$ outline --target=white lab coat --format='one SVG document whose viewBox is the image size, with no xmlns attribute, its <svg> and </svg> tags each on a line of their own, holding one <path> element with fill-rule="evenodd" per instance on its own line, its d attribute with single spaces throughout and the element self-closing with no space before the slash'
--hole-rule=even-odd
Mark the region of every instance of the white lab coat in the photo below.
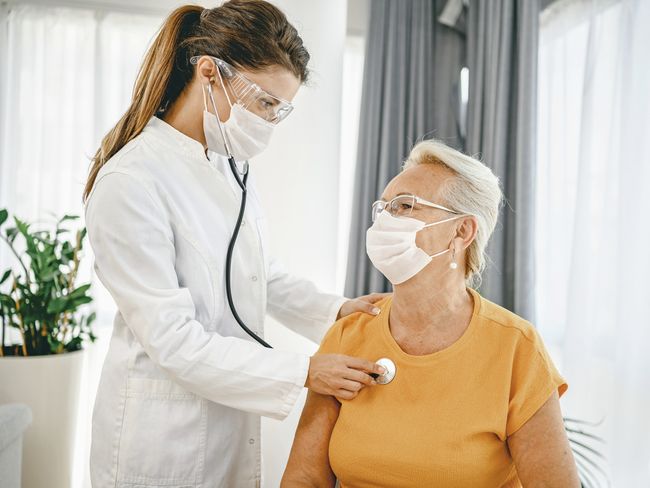
<svg viewBox="0 0 650 488">
<path fill-rule="evenodd" d="M 224 268 L 227 245 L 239 210 L 240 192 L 224 158 L 211 152 L 208 161 L 202 145 L 153 116 L 143 132 L 123 148 L 100 171 L 85 210 L 88 233 L 95 256 L 95 271 L 118 305 L 109 351 L 104 365 L 93 414 L 91 473 L 93 488 L 122 487 L 255 487 L 261 484 L 260 415 L 281 419 L 288 415 L 305 383 L 309 362 L 307 355 L 263 348 L 246 335 L 236 323 L 226 301 Z M 319 292 L 311 282 L 287 275 L 268 254 L 265 241 L 265 221 L 251 176 L 245 220 L 233 256 L 232 281 L 234 300 L 241 318 L 262 337 L 266 312 L 285 325 L 318 343 L 346 299 Z"/>
</svg>

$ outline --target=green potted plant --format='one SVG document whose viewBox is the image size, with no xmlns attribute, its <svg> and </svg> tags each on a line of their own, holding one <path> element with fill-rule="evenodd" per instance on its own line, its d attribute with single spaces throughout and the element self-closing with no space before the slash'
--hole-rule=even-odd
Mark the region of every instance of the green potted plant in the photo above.
<svg viewBox="0 0 650 488">
<path fill-rule="evenodd" d="M 91 328 L 96 314 L 88 309 L 93 297 L 89 296 L 90 284 L 76 284 L 86 231 L 84 227 L 73 233 L 67 228 L 68 224 L 77 220 L 78 216 L 66 215 L 47 229 L 32 230 L 32 225 L 14 217 L 10 221 L 7 209 L 0 210 L 0 245 L 5 245 L 16 262 L 8 269 L 0 272 L 0 404 L 13 402 L 26 404 L 32 409 L 33 423 L 26 433 L 24 447 L 23 482 L 25 487 L 71 486 L 72 466 L 81 377 L 84 362 L 83 347 L 86 342 L 96 340 Z M 42 464 L 42 459 L 48 459 L 48 469 L 24 469 Z"/>
</svg>

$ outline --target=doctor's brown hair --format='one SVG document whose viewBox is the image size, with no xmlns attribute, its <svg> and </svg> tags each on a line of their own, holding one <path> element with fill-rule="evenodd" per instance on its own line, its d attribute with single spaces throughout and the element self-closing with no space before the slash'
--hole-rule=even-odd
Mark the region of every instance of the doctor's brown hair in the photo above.
<svg viewBox="0 0 650 488">
<path fill-rule="evenodd" d="M 187 5 L 177 8 L 167 17 L 146 54 L 135 83 L 130 106 L 118 122 L 106 135 L 94 156 L 83 195 L 84 202 L 88 197 L 101 167 L 125 145 L 142 131 L 151 117 L 169 108 L 183 91 L 193 77 L 194 69 L 189 60 L 194 55 L 211 55 L 222 59 L 236 67 L 257 71 L 276 66 L 287 69 L 303 82 L 307 80 L 309 73 L 307 67 L 310 56 L 296 30 L 278 8 L 263 0 L 231 0 L 218 7 L 208 9 L 193 5 Z"/>
</svg>

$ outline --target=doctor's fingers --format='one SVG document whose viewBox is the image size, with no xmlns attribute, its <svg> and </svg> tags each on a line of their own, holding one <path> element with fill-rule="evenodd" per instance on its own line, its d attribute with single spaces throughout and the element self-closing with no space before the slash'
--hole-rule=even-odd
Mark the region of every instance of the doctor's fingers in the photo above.
<svg viewBox="0 0 650 488">
<path fill-rule="evenodd" d="M 334 396 L 337 398 L 345 400 L 351 400 L 355 398 L 358 394 L 358 391 L 352 391 L 341 389 L 340 389 L 335 392 Z"/>
<path fill-rule="evenodd" d="M 366 385 L 360 382 L 355 381 L 351 380 L 344 380 L 341 384 L 340 389 L 347 390 L 353 392 L 358 392 L 363 389 Z"/>
<path fill-rule="evenodd" d="M 391 294 L 389 293 L 372 293 L 367 295 L 359 297 L 357 298 L 374 304 L 375 303 L 389 296 Z"/>
<path fill-rule="evenodd" d="M 368 386 L 375 385 L 376 381 L 371 376 L 366 373 L 353 369 L 348 368 L 344 375 L 345 379 L 354 381 L 362 384 Z"/>
<path fill-rule="evenodd" d="M 346 365 L 351 368 L 370 374 L 383 374 L 385 371 L 383 367 L 377 364 L 367 360 L 355 357 L 347 356 Z"/>
</svg>

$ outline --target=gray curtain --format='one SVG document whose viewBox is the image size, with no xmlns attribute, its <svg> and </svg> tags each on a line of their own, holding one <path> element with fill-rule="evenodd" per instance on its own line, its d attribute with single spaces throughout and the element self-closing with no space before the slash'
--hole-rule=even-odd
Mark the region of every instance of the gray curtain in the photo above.
<svg viewBox="0 0 650 488">
<path fill-rule="evenodd" d="M 462 140 L 459 130 L 459 104 L 458 87 L 460 71 L 464 64 L 464 35 L 460 31 L 438 23 L 437 17 L 447 0 L 372 0 L 370 7 L 370 21 L 368 33 L 361 108 L 358 155 L 345 292 L 346 296 L 356 296 L 372 291 L 390 291 L 390 285 L 368 260 L 365 250 L 365 233 L 371 222 L 371 203 L 380 197 L 386 184 L 400 171 L 402 163 L 415 143 L 426 137 L 437 137 L 456 147 L 462 147 Z"/>
<path fill-rule="evenodd" d="M 542 0 L 470 0 L 454 29 L 435 20 L 445 7 L 463 0 L 373 0 L 367 46 L 360 125 L 358 161 L 345 294 L 351 297 L 374 291 L 390 291 L 390 284 L 372 266 L 365 254 L 365 232 L 370 223 L 370 203 L 379 197 L 386 183 L 398 173 L 402 162 L 415 142 L 426 137 L 436 137 L 473 155 L 478 155 L 500 177 L 507 202 L 501 212 L 498 225 L 488 247 L 489 262 L 479 291 L 487 298 L 534 322 L 534 240 L 533 236 L 534 202 L 537 40 L 540 5 Z M 460 130 L 466 121 L 459 120 L 458 79 L 466 54 L 470 80 L 466 140 Z"/>
<path fill-rule="evenodd" d="M 488 246 L 488 254 L 491 260 L 484 274 L 480 291 L 487 298 L 534 322 L 534 245 L 533 227 L 535 207 L 536 109 L 537 49 L 540 0 L 470 0 L 467 23 L 467 53 L 470 81 L 466 149 L 469 154 L 479 154 L 481 158 L 500 178 L 507 201 L 499 216 L 499 222 Z"/>
</svg>

